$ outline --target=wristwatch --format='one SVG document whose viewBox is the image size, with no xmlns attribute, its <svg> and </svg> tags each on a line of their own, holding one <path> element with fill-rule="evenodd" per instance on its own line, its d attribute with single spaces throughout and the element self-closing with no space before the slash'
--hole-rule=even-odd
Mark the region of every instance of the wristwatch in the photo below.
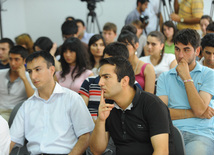
<svg viewBox="0 0 214 155">
<path fill-rule="evenodd" d="M 180 18 L 180 22 L 184 23 L 182 22 L 184 22 L 184 18 Z"/>
</svg>

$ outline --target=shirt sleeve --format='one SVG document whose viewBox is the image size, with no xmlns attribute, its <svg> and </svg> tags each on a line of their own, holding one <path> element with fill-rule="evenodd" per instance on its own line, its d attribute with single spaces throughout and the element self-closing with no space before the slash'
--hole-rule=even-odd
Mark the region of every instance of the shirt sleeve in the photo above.
<svg viewBox="0 0 214 155">
<path fill-rule="evenodd" d="M 160 134 L 165 133 L 170 133 L 170 118 L 168 109 L 164 103 L 158 98 L 156 96 L 156 99 L 152 99 L 155 101 L 150 104 L 147 104 L 148 107 L 146 108 L 145 113 L 146 120 L 147 120 L 149 125 L 149 129 L 150 137 Z"/>
<path fill-rule="evenodd" d="M 88 77 L 85 81 L 84 79 L 84 82 L 82 84 L 78 93 L 86 96 L 89 98 L 89 90 L 90 82 Z"/>
<path fill-rule="evenodd" d="M 162 73 L 159 77 L 157 82 L 156 95 L 159 96 L 168 96 L 167 90 L 166 87 L 165 77 L 165 73 Z"/>
<path fill-rule="evenodd" d="M 0 116 L 0 138 L 1 136 L 0 145 L 0 154 L 3 155 L 8 155 L 9 153 L 10 141 L 10 137 L 8 124 L 4 118 Z"/>
<path fill-rule="evenodd" d="M 86 133 L 92 132 L 94 128 L 94 123 L 87 107 L 81 96 L 77 95 L 74 96 L 70 99 L 73 100 L 72 105 L 71 103 L 71 108 L 70 117 L 72 121 L 74 130 L 77 137 L 78 137 Z"/>
<path fill-rule="evenodd" d="M 24 121 L 24 116 L 25 118 L 24 111 L 24 102 L 21 107 L 19 109 L 15 117 L 11 127 L 10 129 L 11 141 L 12 141 L 23 146 L 25 138 L 24 132 L 25 134 Z"/>
<path fill-rule="evenodd" d="M 203 73 L 203 78 L 204 80 L 201 87 L 200 86 L 200 91 L 204 91 L 212 95 L 213 97 L 214 95 L 214 88 L 213 90 L 214 86 L 214 70 L 212 70 L 208 68 L 206 73 Z"/>
<path fill-rule="evenodd" d="M 175 55 L 173 54 L 167 54 L 167 59 L 169 67 L 171 64 L 175 59 Z"/>
</svg>

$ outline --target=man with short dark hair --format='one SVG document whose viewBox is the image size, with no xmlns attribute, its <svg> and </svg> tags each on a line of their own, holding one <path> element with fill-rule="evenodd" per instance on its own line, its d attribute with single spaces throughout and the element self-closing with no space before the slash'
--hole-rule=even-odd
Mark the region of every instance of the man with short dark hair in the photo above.
<svg viewBox="0 0 214 155">
<path fill-rule="evenodd" d="M 28 54 L 28 51 L 23 47 L 19 45 L 12 47 L 9 52 L 9 60 L 10 68 L 0 70 L 0 99 L 0 115 L 6 119 L 8 121 L 12 110 L 16 105 L 22 102 L 23 102 L 34 93 L 34 92 L 30 78 L 28 74 L 25 70 L 25 60 Z"/>
<path fill-rule="evenodd" d="M 140 90 L 138 87 L 134 86 L 135 78 L 134 72 L 131 65 L 128 60 L 122 57 L 112 57 L 101 60 L 100 77 L 99 84 L 101 88 L 101 99 L 99 107 L 99 112 L 94 131 L 92 133 L 90 140 L 90 148 L 93 154 L 101 154 L 105 149 L 108 143 L 109 136 L 111 136 L 116 146 L 116 154 L 122 154 L 126 155 L 135 154 L 156 154 L 160 155 L 164 154 L 174 154 L 174 149 L 172 128 L 172 124 L 168 109 L 160 99 L 154 95 Z M 114 104 L 105 103 L 105 99 L 110 99 L 114 101 Z"/>
<path fill-rule="evenodd" d="M 28 56 L 26 60 L 27 66 L 27 70 L 34 85 L 37 88 L 33 96 L 23 103 L 18 112 L 13 122 L 11 129 L 11 150 L 16 143 L 22 145 L 23 145 L 25 137 L 28 142 L 27 146 L 28 150 L 31 154 L 78 154 L 83 154 L 88 146 L 90 133 L 94 129 L 94 124 L 91 117 L 89 112 L 84 102 L 80 96 L 76 93 L 69 89 L 60 86 L 54 79 L 55 70 L 54 63 L 54 59 L 52 55 L 47 52 L 41 51 L 39 52 L 35 52 Z"/>
<path fill-rule="evenodd" d="M 201 44 L 203 55 L 203 56 L 200 61 L 199 63 L 202 65 L 209 67 L 213 69 L 214 69 L 214 34 L 212 33 L 208 34 L 206 34 L 202 39 Z"/>
<path fill-rule="evenodd" d="M 90 39 L 94 34 L 92 33 L 87 33 L 86 31 L 85 22 L 84 24 L 83 20 L 79 19 L 74 20 L 76 21 L 78 28 L 78 38 L 83 42 L 87 44 L 88 44 L 88 43 Z"/>
<path fill-rule="evenodd" d="M 11 39 L 7 38 L 2 38 L 0 41 L 0 69 L 3 69 L 11 67 L 9 65 L 9 59 L 8 55 L 10 50 L 14 45 L 13 41 Z"/>
<path fill-rule="evenodd" d="M 174 68 L 167 72 L 162 73 L 158 78 L 157 87 L 157 94 L 165 104 L 169 107 L 172 120 L 174 125 L 180 129 L 182 133 L 184 138 L 186 154 L 189 155 L 194 155 L 198 154 L 203 155 L 209 155 L 213 154 L 214 146 L 214 129 L 213 125 L 214 119 L 214 113 L 213 104 L 211 101 L 211 99 L 214 94 L 214 72 L 212 69 L 203 66 L 196 62 L 196 58 L 200 51 L 200 37 L 196 30 L 190 29 L 183 29 L 178 32 L 175 37 L 174 44 L 175 42 L 175 54 L 178 65 Z"/>
<path fill-rule="evenodd" d="M 214 33 L 214 22 L 212 22 L 207 26 L 206 30 L 206 34 L 210 33 Z"/>
</svg>

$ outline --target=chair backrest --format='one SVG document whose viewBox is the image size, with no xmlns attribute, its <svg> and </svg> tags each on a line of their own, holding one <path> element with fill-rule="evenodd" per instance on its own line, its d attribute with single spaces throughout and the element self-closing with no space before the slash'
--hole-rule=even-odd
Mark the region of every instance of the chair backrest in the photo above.
<svg viewBox="0 0 214 155">
<path fill-rule="evenodd" d="M 22 101 L 21 103 L 17 104 L 13 109 L 10 115 L 9 121 L 8 122 L 10 128 L 11 126 L 13 121 L 16 115 L 16 114 L 18 111 L 20 107 L 23 103 Z"/>
<path fill-rule="evenodd" d="M 179 129 L 177 127 L 173 126 L 174 137 L 174 141 L 175 147 L 176 155 L 186 155 L 185 150 L 185 148 L 183 136 Z"/>
</svg>

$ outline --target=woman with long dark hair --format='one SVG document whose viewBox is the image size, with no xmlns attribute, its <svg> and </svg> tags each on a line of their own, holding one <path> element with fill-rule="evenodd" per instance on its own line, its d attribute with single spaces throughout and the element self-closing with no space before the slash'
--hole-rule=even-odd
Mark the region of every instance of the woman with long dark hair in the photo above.
<svg viewBox="0 0 214 155">
<path fill-rule="evenodd" d="M 62 71 L 56 72 L 56 76 L 58 81 L 60 85 L 68 88 L 77 92 L 78 92 L 84 80 L 91 75 L 93 75 L 92 71 L 88 69 L 90 66 L 90 65 L 86 63 L 88 62 L 87 59 L 88 59 L 86 51 L 84 51 L 84 48 L 81 42 L 78 38 L 71 37 L 71 38 L 66 39 L 62 46 L 61 55 L 61 63 Z"/>
<path fill-rule="evenodd" d="M 92 71 L 94 75 L 98 75 L 98 71 L 99 65 L 100 60 L 103 58 L 103 52 L 105 47 L 105 43 L 102 36 L 98 34 L 96 34 L 92 36 L 89 41 L 88 48 L 89 56 L 92 68 Z"/>
</svg>

